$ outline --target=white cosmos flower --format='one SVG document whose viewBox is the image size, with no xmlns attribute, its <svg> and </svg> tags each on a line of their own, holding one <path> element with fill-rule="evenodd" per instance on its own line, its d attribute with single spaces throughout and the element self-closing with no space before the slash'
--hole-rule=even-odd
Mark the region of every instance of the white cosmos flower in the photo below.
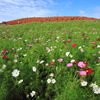
<svg viewBox="0 0 100 100">
<path fill-rule="evenodd" d="M 82 49 L 81 45 L 80 47 L 79 45 L 78 49 Z"/>
<path fill-rule="evenodd" d="M 0 72 L 3 72 L 3 69 L 0 69 Z"/>
<path fill-rule="evenodd" d="M 57 39 L 60 38 L 58 35 Z"/>
<path fill-rule="evenodd" d="M 39 63 L 40 61 L 41 60 L 37 60 L 36 63 Z"/>
<path fill-rule="evenodd" d="M 55 62 L 55 59 L 52 59 L 52 62 Z"/>
<path fill-rule="evenodd" d="M 54 73 L 51 73 L 50 76 L 53 77 L 54 75 Z"/>
<path fill-rule="evenodd" d="M 100 63 L 99 63 L 95 65 L 100 65 Z"/>
<path fill-rule="evenodd" d="M 69 56 L 70 52 L 66 52 L 66 54 L 64 55 Z"/>
<path fill-rule="evenodd" d="M 70 62 L 72 63 L 76 61 L 74 60 L 73 58 Z"/>
<path fill-rule="evenodd" d="M 17 51 L 21 50 L 19 49 L 15 50 Z"/>
<path fill-rule="evenodd" d="M 97 48 L 100 48 L 100 45 L 97 45 Z"/>
<path fill-rule="evenodd" d="M 23 55 L 24 57 L 28 55 L 26 54 Z"/>
<path fill-rule="evenodd" d="M 41 63 L 39 64 L 41 64 L 45 61 L 43 60 L 39 62 Z"/>
<path fill-rule="evenodd" d="M 13 61 L 16 63 L 19 61 L 16 59 Z"/>
<path fill-rule="evenodd" d="M 24 40 L 26 42 L 29 40 Z"/>
<path fill-rule="evenodd" d="M 48 66 L 50 64 L 46 63 L 45 66 Z"/>
<path fill-rule="evenodd" d="M 32 67 L 33 72 L 36 72 L 36 67 Z"/>
<path fill-rule="evenodd" d="M 86 86 L 87 84 L 87 82 L 86 81 L 82 81 L 81 84 L 81 86 Z"/>
<path fill-rule="evenodd" d="M 20 71 L 18 69 L 14 69 L 12 73 L 12 76 L 17 77 L 18 76 Z"/>
<path fill-rule="evenodd" d="M 69 54 L 69 57 L 72 58 L 74 56 L 71 54 Z"/>
<path fill-rule="evenodd" d="M 93 83 L 89 86 L 95 88 L 100 87 L 94 83 Z"/>
<path fill-rule="evenodd" d="M 100 87 L 96 87 L 94 88 L 93 89 L 93 90 L 95 94 L 99 94 L 100 92 Z"/>
<path fill-rule="evenodd" d="M 2 69 L 5 69 L 6 67 L 5 63 L 4 65 L 3 63 Z"/>
<path fill-rule="evenodd" d="M 53 79 L 50 81 L 54 84 L 56 81 L 57 80 Z"/>
<path fill-rule="evenodd" d="M 33 91 L 30 93 L 31 97 L 33 97 L 36 93 L 37 92 Z"/>
<path fill-rule="evenodd" d="M 51 78 L 47 79 L 47 83 L 51 83 L 51 79 L 49 79 Z"/>
<path fill-rule="evenodd" d="M 22 50 L 22 48 L 19 48 L 19 50 Z"/>
<path fill-rule="evenodd" d="M 23 79 L 22 79 L 18 81 L 18 85 L 19 84 L 23 82 Z"/>
<path fill-rule="evenodd" d="M 84 49 L 83 48 L 80 49 L 82 53 L 83 51 L 84 53 Z"/>
</svg>

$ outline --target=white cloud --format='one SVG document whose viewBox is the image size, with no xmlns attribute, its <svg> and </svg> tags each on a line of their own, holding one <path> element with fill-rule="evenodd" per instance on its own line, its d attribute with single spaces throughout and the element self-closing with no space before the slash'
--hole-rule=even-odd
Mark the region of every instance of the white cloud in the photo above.
<svg viewBox="0 0 100 100">
<path fill-rule="evenodd" d="M 53 14 L 53 11 L 48 9 L 48 5 L 51 5 L 49 6 L 56 4 L 53 0 L 2 0 L 4 1 L 0 1 L 0 22 L 5 21 L 3 20 L 7 21 L 21 18 L 32 17 L 43 17 L 48 16 Z"/>
<path fill-rule="evenodd" d="M 86 11 L 80 10 L 79 11 L 79 16 L 85 16 L 85 17 L 89 15 L 84 12 Z"/>
<path fill-rule="evenodd" d="M 85 11 L 81 10 L 79 12 L 79 16 L 82 16 L 95 18 L 100 18 L 100 6 L 96 7 L 92 9 L 92 13 L 87 13 L 89 14 L 85 13 Z"/>
</svg>

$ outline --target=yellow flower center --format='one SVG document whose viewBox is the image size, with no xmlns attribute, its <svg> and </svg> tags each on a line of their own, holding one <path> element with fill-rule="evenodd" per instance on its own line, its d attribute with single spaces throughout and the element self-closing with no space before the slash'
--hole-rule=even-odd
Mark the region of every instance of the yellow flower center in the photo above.
<svg viewBox="0 0 100 100">
<path fill-rule="evenodd" d="M 88 72 L 88 70 L 85 71 Z"/>
</svg>

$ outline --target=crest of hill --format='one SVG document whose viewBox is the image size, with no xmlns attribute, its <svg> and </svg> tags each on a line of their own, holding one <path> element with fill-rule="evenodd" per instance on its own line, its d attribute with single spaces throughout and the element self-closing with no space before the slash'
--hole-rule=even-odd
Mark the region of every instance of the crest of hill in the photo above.
<svg viewBox="0 0 100 100">
<path fill-rule="evenodd" d="M 60 22 L 58 21 L 63 21 L 76 20 L 100 20 L 100 19 L 95 18 L 85 17 L 73 16 L 75 17 L 69 16 L 65 16 L 63 17 L 58 16 L 54 17 L 33 17 L 18 19 L 9 21 L 0 23 L 1 24 L 12 25 L 25 23 L 34 22 L 44 22 L 55 21 Z"/>
</svg>

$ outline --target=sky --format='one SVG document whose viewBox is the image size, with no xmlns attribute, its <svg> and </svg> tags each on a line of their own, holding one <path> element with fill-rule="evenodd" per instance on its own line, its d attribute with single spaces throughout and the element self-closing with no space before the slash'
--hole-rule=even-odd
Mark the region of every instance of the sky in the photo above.
<svg viewBox="0 0 100 100">
<path fill-rule="evenodd" d="M 26 18 L 31 17 L 46 17 L 63 16 L 83 16 L 87 17 L 100 18 L 100 0 L 0 0 L 0 22 L 13 20 L 18 19 Z"/>
</svg>

